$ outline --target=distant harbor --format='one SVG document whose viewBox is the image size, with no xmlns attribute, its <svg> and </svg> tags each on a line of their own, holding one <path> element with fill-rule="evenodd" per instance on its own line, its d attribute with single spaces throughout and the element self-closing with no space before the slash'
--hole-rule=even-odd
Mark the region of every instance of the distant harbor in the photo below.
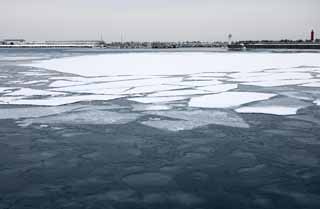
<svg viewBox="0 0 320 209">
<path fill-rule="evenodd" d="M 315 39 L 315 33 L 313 29 L 310 34 L 310 39 L 308 40 L 288 40 L 272 41 L 268 40 L 258 41 L 243 41 L 231 42 L 231 38 L 232 36 L 230 33 L 229 37 L 229 41 L 228 48 L 231 49 L 238 49 L 242 50 L 251 49 L 320 49 L 320 39 Z"/>
<path fill-rule="evenodd" d="M 133 41 L 123 42 L 106 42 L 102 40 L 83 40 L 61 41 L 54 41 L 34 42 L 36 41 L 29 42 L 23 39 L 6 39 L 0 42 L 0 48 L 101 48 L 124 49 L 155 49 L 186 48 L 202 48 L 207 47 L 205 48 L 220 47 L 227 47 L 227 42 L 208 42 L 194 41 L 172 42 L 161 42 L 157 41 L 153 42 L 137 42 Z"/>
<path fill-rule="evenodd" d="M 200 41 L 190 41 L 168 42 L 155 41 L 151 42 L 127 41 L 110 42 L 106 42 L 103 40 L 82 40 L 60 41 L 46 41 L 42 42 L 36 41 L 27 41 L 23 39 L 7 39 L 0 41 L 0 48 L 99 48 L 122 49 L 164 49 L 187 48 L 227 48 L 231 50 L 261 49 L 320 49 L 320 39 L 315 39 L 315 32 L 312 30 L 310 34 L 310 39 L 306 40 L 289 40 L 287 39 L 278 41 L 268 40 L 255 41 L 251 40 L 245 41 L 231 41 L 232 35 L 228 34 L 229 42 L 213 41 L 206 41 L 208 42 Z"/>
</svg>

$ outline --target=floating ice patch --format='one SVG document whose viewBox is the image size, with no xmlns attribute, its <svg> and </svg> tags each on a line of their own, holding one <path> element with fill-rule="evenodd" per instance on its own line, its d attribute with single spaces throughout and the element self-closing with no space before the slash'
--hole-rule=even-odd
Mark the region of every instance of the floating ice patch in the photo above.
<svg viewBox="0 0 320 209">
<path fill-rule="evenodd" d="M 314 102 L 316 105 L 320 105 L 320 99 L 315 100 Z"/>
<path fill-rule="evenodd" d="M 39 72 L 33 71 L 29 71 L 27 72 L 19 72 L 19 74 L 22 74 L 26 76 L 34 76 L 32 77 L 41 76 L 49 76 L 54 74 L 48 73 Z"/>
<path fill-rule="evenodd" d="M 184 86 L 172 85 L 165 85 L 161 84 L 163 85 L 155 85 L 149 86 L 135 87 L 125 92 L 125 93 L 130 94 L 143 94 L 155 92 L 164 91 L 172 90 L 183 89 L 188 88 Z"/>
<path fill-rule="evenodd" d="M 278 115 L 291 115 L 296 114 L 299 109 L 304 108 L 311 105 L 311 103 L 309 103 L 292 98 L 285 97 L 283 98 L 276 98 L 259 102 L 258 102 L 254 104 L 236 109 L 237 112 L 242 113 L 260 113 Z"/>
<path fill-rule="evenodd" d="M 249 126 L 243 119 L 233 112 L 216 110 L 215 111 L 211 110 L 190 110 L 188 111 L 158 111 L 150 112 L 149 114 L 171 118 L 173 120 L 163 119 L 155 120 L 151 119 L 141 122 L 143 124 L 152 127 L 172 131 L 190 130 L 198 127 L 205 126 L 211 124 L 243 128 L 249 128 Z"/>
<path fill-rule="evenodd" d="M 152 79 L 131 80 L 121 81 L 119 81 L 103 83 L 97 83 L 85 85 L 67 87 L 59 88 L 54 89 L 58 91 L 79 92 L 86 92 L 87 90 L 106 89 L 126 88 L 130 88 L 142 86 L 151 86 L 164 84 L 168 84 L 180 82 L 182 78 L 154 78 Z"/>
<path fill-rule="evenodd" d="M 105 101 L 120 98 L 123 96 L 109 95 L 80 95 L 78 96 L 74 96 L 56 97 L 52 97 L 44 99 L 25 99 L 15 100 L 7 102 L 7 103 L 12 104 L 23 105 L 27 105 L 46 106 L 57 106 L 61 105 L 70 104 L 83 101 Z"/>
<path fill-rule="evenodd" d="M 22 97 L 0 97 L 0 104 L 9 104 L 15 101 L 24 98 Z"/>
<path fill-rule="evenodd" d="M 152 97 L 155 96 L 153 97 L 171 96 L 181 96 L 190 95 L 194 95 L 209 94 L 210 92 L 202 90 L 198 90 L 193 89 L 189 90 L 180 90 L 164 91 L 148 95 Z"/>
<path fill-rule="evenodd" d="M 44 117 L 42 116 L 54 115 L 58 114 L 63 113 L 77 109 L 84 106 L 77 106 L 73 105 L 75 106 L 70 106 L 50 107 L 35 107 L 15 108 L 0 108 L 0 119 L 12 119 L 29 118 Z"/>
<path fill-rule="evenodd" d="M 183 100 L 188 99 L 188 97 L 184 97 L 180 96 L 181 97 L 143 97 L 131 98 L 127 100 L 138 102 L 141 103 L 147 103 L 145 104 L 152 103 L 163 103 L 179 101 Z"/>
<path fill-rule="evenodd" d="M 42 90 L 27 88 L 22 88 L 18 90 L 7 94 L 5 95 L 12 96 L 52 96 L 65 95 L 65 93 L 59 92 L 54 92 Z"/>
<path fill-rule="evenodd" d="M 61 80 L 59 81 L 55 81 L 50 84 L 49 87 L 54 87 L 52 88 L 58 87 L 62 87 L 71 86 L 84 84 L 83 82 L 77 81 L 67 81 Z"/>
<path fill-rule="evenodd" d="M 204 86 L 215 85 L 220 84 L 223 82 L 216 80 L 211 80 L 209 81 L 184 81 L 179 83 L 179 85 L 188 86 L 193 87 Z"/>
<path fill-rule="evenodd" d="M 35 80 L 33 81 L 29 81 L 22 84 L 30 85 L 33 84 L 46 83 L 50 81 L 48 80 Z"/>
<path fill-rule="evenodd" d="M 261 113 L 265 114 L 282 115 L 293 115 L 297 113 L 298 109 L 300 109 L 300 107 L 295 107 L 277 106 L 269 106 L 259 107 L 255 106 L 253 107 L 243 107 L 236 109 L 236 112 L 243 113 Z"/>
<path fill-rule="evenodd" d="M 0 61 L 21 61 L 35 59 L 42 59 L 45 57 L 30 57 L 14 56 L 6 56 L 4 57 L 0 57 Z"/>
<path fill-rule="evenodd" d="M 313 77 L 308 73 L 297 73 L 299 72 L 293 73 L 280 73 L 269 71 L 267 72 L 247 73 L 238 73 L 233 75 L 233 77 L 235 77 L 234 81 L 245 82 L 267 81 L 284 80 L 301 80 L 312 79 Z"/>
<path fill-rule="evenodd" d="M 311 81 L 309 80 L 271 80 L 273 81 L 269 80 L 271 81 L 252 82 L 246 83 L 241 83 L 244 85 L 260 86 L 263 87 L 274 87 L 281 86 L 294 85 L 298 85 L 308 83 Z"/>
<path fill-rule="evenodd" d="M 256 101 L 265 100 L 270 98 L 276 96 L 275 94 L 262 93 L 248 92 L 225 92 L 223 93 L 215 94 L 211 95 L 207 95 L 198 97 L 191 98 L 190 103 L 189 101 L 189 106 L 193 107 L 210 108 L 230 108 L 240 106 L 240 105 Z"/>
<path fill-rule="evenodd" d="M 50 69 L 75 74 L 79 74 L 85 76 L 122 75 L 181 75 L 208 72 L 251 72 L 259 70 L 275 68 L 289 68 L 301 66 L 320 66 L 320 53 L 245 53 L 241 52 L 227 53 L 189 53 L 182 53 L 128 53 L 114 54 L 92 55 L 56 59 L 40 61 L 23 65 L 28 66 Z"/>
<path fill-rule="evenodd" d="M 213 93 L 218 93 L 228 91 L 233 89 L 237 89 L 238 88 L 238 84 L 223 84 L 219 85 L 217 85 L 201 87 L 196 88 L 202 90 L 207 91 Z"/>
<path fill-rule="evenodd" d="M 170 110 L 171 108 L 171 106 L 167 105 L 134 105 L 133 108 L 134 111 L 148 111 L 163 110 Z"/>
<path fill-rule="evenodd" d="M 320 81 L 316 82 L 314 82 L 301 85 L 301 86 L 306 87 L 320 87 Z"/>
<path fill-rule="evenodd" d="M 8 91 L 10 91 L 14 89 L 15 88 L 7 87 L 0 87 L 0 91 L 1 95 L 3 93 L 8 93 Z"/>
<path fill-rule="evenodd" d="M 95 110 L 90 110 L 86 111 L 82 111 L 66 113 L 58 115 L 55 115 L 38 118 L 33 118 L 25 120 L 21 123 L 26 125 L 33 124 L 64 124 L 95 124 L 97 125 L 102 124 L 100 125 L 107 124 L 124 124 L 128 123 L 137 119 L 141 114 L 131 113 L 120 113 L 107 111 Z"/>
<path fill-rule="evenodd" d="M 227 73 L 219 72 L 220 73 L 212 72 L 208 72 L 206 73 L 201 73 L 195 74 L 196 76 L 203 77 L 224 77 L 228 75 Z"/>
</svg>

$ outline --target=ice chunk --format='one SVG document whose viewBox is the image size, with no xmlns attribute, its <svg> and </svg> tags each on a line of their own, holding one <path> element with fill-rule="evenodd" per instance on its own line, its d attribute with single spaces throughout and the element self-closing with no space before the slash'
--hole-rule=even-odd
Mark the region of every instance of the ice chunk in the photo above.
<svg viewBox="0 0 320 209">
<path fill-rule="evenodd" d="M 260 107 L 255 106 L 251 107 L 243 107 L 236 109 L 237 112 L 242 113 L 260 113 L 278 115 L 292 115 L 296 114 L 298 109 L 300 109 L 300 107 L 295 107 L 277 106 L 266 106 Z"/>
<path fill-rule="evenodd" d="M 148 111 L 163 110 L 167 110 L 171 109 L 171 106 L 167 105 L 134 105 L 133 108 L 134 111 Z"/>
<path fill-rule="evenodd" d="M 48 80 L 35 80 L 34 81 L 30 81 L 23 83 L 27 85 L 42 83 L 46 83 L 50 81 Z"/>
<path fill-rule="evenodd" d="M 292 115 L 296 114 L 299 109 L 304 108 L 311 105 L 311 103 L 309 103 L 292 98 L 288 98 L 287 97 L 283 98 L 276 98 L 264 101 L 258 102 L 252 105 L 247 106 L 236 109 L 237 112 L 242 113 L 260 113 L 278 115 Z"/>
<path fill-rule="evenodd" d="M 10 93 L 8 93 L 5 95 L 12 96 L 53 96 L 64 95 L 67 93 L 59 92 L 55 92 L 43 90 L 27 88 L 22 88 L 18 90 Z"/>
<path fill-rule="evenodd" d="M 83 92 L 83 93 L 89 90 L 106 89 L 126 88 L 130 88 L 142 86 L 151 86 L 148 88 L 152 88 L 152 86 L 155 86 L 163 84 L 172 84 L 180 82 L 183 79 L 174 77 L 172 78 L 155 78 L 151 79 L 131 80 L 119 81 L 103 83 L 96 83 L 85 85 L 67 87 L 57 88 L 53 90 L 59 91 L 78 92 Z"/>
<path fill-rule="evenodd" d="M 171 118 L 173 120 L 163 119 L 157 119 L 159 120 L 150 119 L 146 121 L 140 122 L 143 124 L 151 127 L 173 131 L 190 130 L 198 127 L 205 126 L 211 124 L 243 128 L 249 128 L 249 125 L 240 117 L 236 114 L 230 111 L 212 110 L 191 110 L 187 111 L 159 111 L 149 112 L 149 114 Z"/>
<path fill-rule="evenodd" d="M 314 82 L 301 85 L 301 86 L 308 87 L 320 87 L 320 81 L 316 82 Z"/>
<path fill-rule="evenodd" d="M 95 124 L 97 125 L 102 124 L 100 125 L 107 124 L 124 124 L 128 123 L 137 119 L 141 114 L 133 113 L 120 113 L 107 111 L 97 110 L 96 110 L 92 109 L 94 110 L 81 111 L 73 112 L 57 115 L 48 116 L 40 118 L 33 118 L 22 121 L 22 124 L 26 125 L 33 124 L 89 124 Z"/>
<path fill-rule="evenodd" d="M 199 87 L 197 89 L 208 91 L 212 93 L 218 93 L 222 92 L 227 91 L 238 88 L 238 84 L 223 84 L 219 85 L 215 85 L 211 86 Z"/>
<path fill-rule="evenodd" d="M 213 80 L 205 81 L 199 80 L 201 81 L 184 81 L 179 83 L 179 85 L 190 86 L 190 87 L 205 86 L 214 85 L 221 84 L 222 82 L 217 80 Z"/>
<path fill-rule="evenodd" d="M 148 86 L 136 87 L 129 90 L 124 93 L 131 94 L 143 94 L 155 92 L 171 90 L 184 89 L 188 87 L 173 85 L 151 85 L 153 86 Z"/>
<path fill-rule="evenodd" d="M 267 72 L 245 73 L 241 73 L 233 74 L 234 75 L 232 76 L 237 78 L 233 79 L 234 81 L 245 82 L 268 81 L 285 80 L 303 80 L 312 79 L 313 77 L 308 73 L 290 72 L 292 73 L 286 72 L 288 73 L 280 73 L 269 71 Z"/>
<path fill-rule="evenodd" d="M 320 53 L 314 53 L 245 53 L 241 52 L 221 53 L 216 52 L 200 53 L 195 52 L 191 53 L 179 52 L 181 53 L 125 53 L 109 54 L 81 56 L 39 61 L 22 65 L 43 68 L 87 76 L 120 75 L 179 75 L 192 74 L 206 72 L 253 72 L 259 70 L 275 68 L 289 68 L 301 66 L 320 66 Z"/>
<path fill-rule="evenodd" d="M 189 106 L 193 107 L 210 108 L 230 108 L 240 106 L 240 105 L 256 101 L 265 100 L 270 98 L 276 96 L 276 94 L 263 93 L 249 92 L 224 92 L 218 94 L 208 95 L 197 97 L 191 98 L 190 103 L 189 101 Z"/>
<path fill-rule="evenodd" d="M 50 84 L 49 87 L 62 87 L 71 86 L 84 84 L 83 82 L 77 81 L 69 81 L 62 80 L 58 81 L 55 81 Z"/>
<path fill-rule="evenodd" d="M 23 105 L 27 105 L 46 106 L 57 106 L 61 105 L 70 104 L 83 101 L 105 101 L 120 98 L 123 96 L 111 95 L 80 95 L 78 96 L 74 96 L 56 97 L 52 97 L 44 99 L 23 99 L 15 100 L 7 102 L 7 103 L 12 104 Z"/>
<path fill-rule="evenodd" d="M 11 87 L 0 87 L 0 94 L 3 93 L 8 93 L 8 91 L 15 89 Z"/>
<path fill-rule="evenodd" d="M 159 97 L 164 96 L 178 96 L 191 95 L 195 95 L 208 94 L 211 92 L 200 90 L 190 89 L 192 90 L 179 90 L 173 91 L 175 90 L 169 91 L 165 91 L 152 94 L 148 95 L 150 96 L 154 96 L 156 97 L 161 96 Z"/>
<path fill-rule="evenodd" d="M 178 101 L 188 99 L 188 97 L 184 97 L 180 96 L 181 97 L 141 97 L 131 98 L 127 100 L 138 102 L 141 103 L 164 103 Z"/>
<path fill-rule="evenodd" d="M 35 107 L 15 108 L 0 108 L 0 119 L 10 119 L 29 118 L 33 118 L 51 115 L 54 115 L 78 109 L 83 106 L 79 106 L 73 105 L 74 106 L 70 106 L 50 107 Z"/>
<path fill-rule="evenodd" d="M 271 80 L 273 81 L 269 80 L 271 81 L 263 81 L 255 82 L 241 83 L 244 85 L 249 85 L 265 87 L 274 87 L 279 86 L 294 85 L 298 85 L 308 83 L 311 81 L 309 80 Z"/>
</svg>

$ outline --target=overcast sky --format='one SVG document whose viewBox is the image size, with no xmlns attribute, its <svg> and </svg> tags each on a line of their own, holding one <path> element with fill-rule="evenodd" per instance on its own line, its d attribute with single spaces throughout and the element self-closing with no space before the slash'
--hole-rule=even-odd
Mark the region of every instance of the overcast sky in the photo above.
<svg viewBox="0 0 320 209">
<path fill-rule="evenodd" d="M 320 38 L 320 0 L 0 0 L 0 39 L 9 38 L 24 38 L 28 40 L 60 40 L 83 39 L 99 39 L 101 33 L 106 41 L 116 41 L 120 39 L 122 33 L 126 41 L 132 40 L 137 41 L 149 41 L 158 40 L 162 41 L 197 40 L 207 41 L 220 40 L 226 40 L 228 32 L 233 34 L 234 40 L 261 39 L 304 39 L 309 37 L 309 32 L 313 29 L 318 32 Z"/>
</svg>

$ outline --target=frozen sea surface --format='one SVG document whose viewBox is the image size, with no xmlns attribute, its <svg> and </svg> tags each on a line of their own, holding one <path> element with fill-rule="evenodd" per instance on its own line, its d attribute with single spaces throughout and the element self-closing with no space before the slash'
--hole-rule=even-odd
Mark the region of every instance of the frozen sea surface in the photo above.
<svg viewBox="0 0 320 209">
<path fill-rule="evenodd" d="M 21 209 L 84 209 L 93 208 L 122 209 L 126 208 L 171 209 L 253 208 L 258 209 L 320 209 L 320 130 L 320 53 L 265 51 L 232 52 L 223 50 L 205 49 L 189 50 L 150 50 L 54 49 L 0 49 L 0 208 Z"/>
</svg>

